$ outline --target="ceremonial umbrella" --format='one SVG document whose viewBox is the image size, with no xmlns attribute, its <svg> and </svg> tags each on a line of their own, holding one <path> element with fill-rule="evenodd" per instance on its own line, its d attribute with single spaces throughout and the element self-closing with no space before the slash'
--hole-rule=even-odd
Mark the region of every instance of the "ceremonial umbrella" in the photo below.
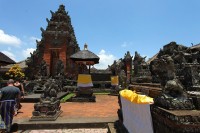
<svg viewBox="0 0 200 133">
<path fill-rule="evenodd" d="M 92 52 L 88 50 L 87 45 L 86 43 L 84 46 L 84 50 L 79 51 L 76 53 L 70 56 L 70 60 L 71 59 L 76 62 L 76 63 L 81 64 L 89 65 L 89 75 L 90 73 L 90 66 L 96 64 L 100 63 L 99 62 L 99 58 L 100 59 L 97 55 Z"/>
</svg>

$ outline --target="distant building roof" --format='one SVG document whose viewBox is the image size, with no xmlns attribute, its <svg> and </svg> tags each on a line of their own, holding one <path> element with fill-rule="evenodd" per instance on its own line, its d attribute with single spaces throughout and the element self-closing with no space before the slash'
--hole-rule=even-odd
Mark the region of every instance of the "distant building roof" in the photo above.
<svg viewBox="0 0 200 133">
<path fill-rule="evenodd" d="M 7 64 L 15 64 L 17 62 L 14 61 L 4 54 L 5 53 L 0 52 L 0 62 Z"/>
<path fill-rule="evenodd" d="M 12 67 L 14 66 L 12 65 L 16 65 L 14 64 L 10 64 L 8 65 L 2 66 L 1 65 L 0 72 L 6 72 Z M 19 65 L 19 66 L 22 70 L 26 70 L 24 69 L 29 66 L 26 65 L 25 59 L 24 61 L 17 62 L 16 64 Z"/>
<path fill-rule="evenodd" d="M 147 61 L 147 64 L 150 64 L 150 62 L 157 58 L 159 52 L 157 53 Z M 199 44 L 193 45 L 190 47 L 188 48 L 192 49 L 196 49 L 200 50 L 200 42 Z M 186 54 L 188 53 L 183 53 Z M 185 46 L 184 45 L 184 47 L 185 47 Z"/>
<path fill-rule="evenodd" d="M 191 49 L 198 48 L 199 50 L 200 46 L 200 42 L 199 44 L 194 45 L 190 47 Z"/>
<path fill-rule="evenodd" d="M 111 74 L 111 71 L 108 69 L 97 69 L 94 67 L 92 67 L 90 71 L 92 72 L 90 73 L 95 73 L 98 74 L 96 73 L 103 74 Z"/>
<path fill-rule="evenodd" d="M 150 62 L 156 59 L 158 55 L 158 53 L 156 54 L 152 57 L 148 59 L 146 63 L 148 64 L 152 63 Z"/>
<path fill-rule="evenodd" d="M 16 64 L 20 66 L 19 67 L 23 69 L 29 66 L 26 65 L 26 61 L 24 60 L 16 63 Z M 8 64 L 10 65 L 3 66 L 0 68 L 6 68 L 4 69 L 8 68 L 8 69 L 12 67 L 14 64 Z"/>
</svg>

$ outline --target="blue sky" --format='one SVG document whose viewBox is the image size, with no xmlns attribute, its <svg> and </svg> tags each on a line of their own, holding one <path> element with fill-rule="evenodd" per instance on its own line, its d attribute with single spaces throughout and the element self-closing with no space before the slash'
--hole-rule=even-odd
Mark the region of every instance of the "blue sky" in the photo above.
<svg viewBox="0 0 200 133">
<path fill-rule="evenodd" d="M 125 54 L 128 50 L 134 58 L 135 50 L 141 55 L 149 58 L 156 54 L 162 47 L 172 41 L 190 47 L 191 43 L 196 44 L 200 43 L 200 0 L 122 0 L 46 0 L 0 0 L 0 51 L 6 54 L 17 62 L 26 59 L 36 47 L 35 39 L 41 40 L 41 34 L 40 27 L 46 29 L 47 25 L 46 18 L 50 19 L 51 15 L 50 10 L 56 12 L 60 4 L 64 4 L 66 10 L 69 13 L 78 43 L 81 49 L 82 50 L 85 43 L 87 43 L 89 50 L 100 56 L 100 64 L 94 66 L 98 68 L 107 68 L 107 66 L 113 63 L 113 60 L 117 60 L 124 57 Z"/>
</svg>

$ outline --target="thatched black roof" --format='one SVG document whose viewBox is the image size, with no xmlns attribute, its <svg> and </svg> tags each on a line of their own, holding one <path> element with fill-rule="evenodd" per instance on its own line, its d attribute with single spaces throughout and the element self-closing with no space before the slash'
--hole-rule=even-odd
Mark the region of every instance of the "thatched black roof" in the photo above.
<svg viewBox="0 0 200 133">
<path fill-rule="evenodd" d="M 8 64 L 15 64 L 16 62 L 11 59 L 7 56 L 1 52 L 0 53 L 0 62 Z"/>
<path fill-rule="evenodd" d="M 97 55 L 92 52 L 88 50 L 87 49 L 86 47 L 85 49 L 78 52 L 70 56 L 70 58 L 74 61 L 89 61 L 87 62 L 91 61 L 95 62 L 93 63 L 95 64 L 99 63 L 99 59 L 100 59 Z"/>
</svg>

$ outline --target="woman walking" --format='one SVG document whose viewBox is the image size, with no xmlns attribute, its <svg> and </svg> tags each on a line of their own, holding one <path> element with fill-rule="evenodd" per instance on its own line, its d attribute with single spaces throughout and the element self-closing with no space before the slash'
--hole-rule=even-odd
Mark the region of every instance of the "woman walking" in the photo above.
<svg viewBox="0 0 200 133">
<path fill-rule="evenodd" d="M 22 83 L 21 84 L 19 79 L 16 79 L 15 83 L 14 84 L 15 87 L 19 88 L 19 89 L 21 93 L 20 92 L 21 97 L 17 99 L 16 98 L 17 105 L 16 106 L 18 112 L 19 108 L 20 110 L 22 106 L 20 102 L 22 97 L 24 100 L 24 87 Z"/>
</svg>

